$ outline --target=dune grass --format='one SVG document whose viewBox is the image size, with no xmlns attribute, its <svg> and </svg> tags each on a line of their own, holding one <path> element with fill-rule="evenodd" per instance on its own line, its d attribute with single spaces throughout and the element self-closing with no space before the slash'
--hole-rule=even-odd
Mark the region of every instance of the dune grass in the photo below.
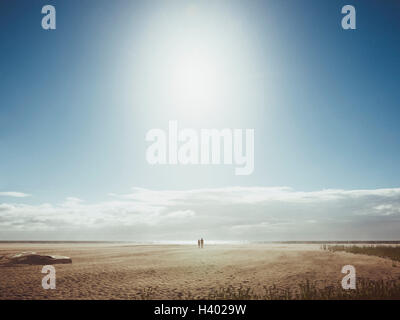
<svg viewBox="0 0 400 320">
<path fill-rule="evenodd" d="M 361 245 L 363 246 L 357 245 L 322 245 L 322 250 L 328 250 L 332 252 L 343 251 L 356 254 L 361 254 L 377 256 L 384 258 L 388 258 L 396 261 L 400 261 L 400 246 L 382 245 Z"/>
<path fill-rule="evenodd" d="M 359 279 L 357 282 L 357 290 L 345 290 L 338 286 L 326 286 L 320 289 L 315 282 L 307 281 L 299 284 L 292 289 L 288 288 L 279 288 L 275 286 L 265 287 L 263 293 L 256 293 L 254 289 L 241 287 L 239 288 L 230 287 L 221 289 L 214 292 L 210 293 L 207 299 L 227 300 L 235 299 L 242 300 L 365 300 L 400 299 L 400 282 L 396 280 L 381 280 L 377 281 L 365 279 Z"/>
<path fill-rule="evenodd" d="M 201 300 L 400 300 L 400 280 L 391 279 L 381 280 L 372 280 L 359 278 L 357 281 L 357 288 L 354 290 L 345 290 L 341 288 L 340 284 L 333 286 L 318 286 L 317 283 L 307 280 L 296 285 L 291 288 L 281 288 L 274 285 L 261 288 L 254 288 L 243 286 L 236 287 L 234 286 L 222 287 L 218 289 L 213 289 L 206 295 L 196 296 L 190 291 L 184 291 L 180 293 L 179 297 L 170 299 Z M 157 299 L 157 288 L 148 288 L 139 293 L 137 298 L 146 300 Z M 171 290 L 175 292 L 178 290 Z"/>
</svg>

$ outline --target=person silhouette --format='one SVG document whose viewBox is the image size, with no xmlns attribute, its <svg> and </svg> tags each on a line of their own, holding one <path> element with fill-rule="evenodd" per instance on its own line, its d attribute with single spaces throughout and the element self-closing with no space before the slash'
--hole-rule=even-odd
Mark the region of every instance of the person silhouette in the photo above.
<svg viewBox="0 0 400 320">
<path fill-rule="evenodd" d="M 201 245 L 201 241 L 199 240 L 198 240 L 198 247 L 199 249 Z"/>
<path fill-rule="evenodd" d="M 204 241 L 202 237 L 200 241 L 201 247 L 202 249 L 204 246 Z"/>
</svg>

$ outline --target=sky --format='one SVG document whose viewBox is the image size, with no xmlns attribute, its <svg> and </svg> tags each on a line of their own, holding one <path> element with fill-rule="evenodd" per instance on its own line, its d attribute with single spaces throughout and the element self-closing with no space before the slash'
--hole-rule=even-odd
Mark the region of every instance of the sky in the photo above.
<svg viewBox="0 0 400 320">
<path fill-rule="evenodd" d="M 400 3 L 396 1 L 345 1 L 287 0 L 255 1 L 218 0 L 78 1 L 4 0 L 0 5 L 0 240 L 189 240 L 201 237 L 217 240 L 396 240 L 400 230 L 400 132 L 398 128 L 400 92 L 398 88 L 400 71 Z M 154 128 L 168 129 L 169 120 L 177 120 L 179 128 L 249 128 L 255 131 L 255 169 L 251 175 L 237 176 L 230 165 L 150 165 L 146 160 L 146 132 Z M 56 30 L 43 30 L 41 8 L 49 3 L 56 8 Z M 355 5 L 357 30 L 343 30 L 341 7 Z"/>
</svg>

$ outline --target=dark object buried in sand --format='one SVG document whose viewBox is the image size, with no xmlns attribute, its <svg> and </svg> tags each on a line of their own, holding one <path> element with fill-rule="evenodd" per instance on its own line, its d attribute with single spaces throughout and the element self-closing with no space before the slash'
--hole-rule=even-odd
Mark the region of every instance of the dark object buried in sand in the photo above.
<svg viewBox="0 0 400 320">
<path fill-rule="evenodd" d="M 59 264 L 65 264 L 72 263 L 72 262 L 71 258 L 65 256 L 51 255 L 41 255 L 34 252 L 23 252 L 14 255 L 8 256 L 9 263 L 14 264 L 23 264 L 36 265 Z"/>
</svg>

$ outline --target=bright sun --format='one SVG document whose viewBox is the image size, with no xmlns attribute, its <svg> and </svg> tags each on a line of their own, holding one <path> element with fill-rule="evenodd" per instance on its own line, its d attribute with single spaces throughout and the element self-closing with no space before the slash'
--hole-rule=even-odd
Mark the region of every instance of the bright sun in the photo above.
<svg viewBox="0 0 400 320">
<path fill-rule="evenodd" d="M 191 52 L 180 55 L 179 57 L 173 64 L 172 68 L 171 83 L 171 93 L 174 100 L 180 105 L 184 104 L 186 107 L 202 105 L 204 107 L 216 100 L 220 88 L 220 84 L 221 77 L 218 71 L 218 66 L 215 62 L 215 59 L 204 53 L 194 52 Z"/>
</svg>

